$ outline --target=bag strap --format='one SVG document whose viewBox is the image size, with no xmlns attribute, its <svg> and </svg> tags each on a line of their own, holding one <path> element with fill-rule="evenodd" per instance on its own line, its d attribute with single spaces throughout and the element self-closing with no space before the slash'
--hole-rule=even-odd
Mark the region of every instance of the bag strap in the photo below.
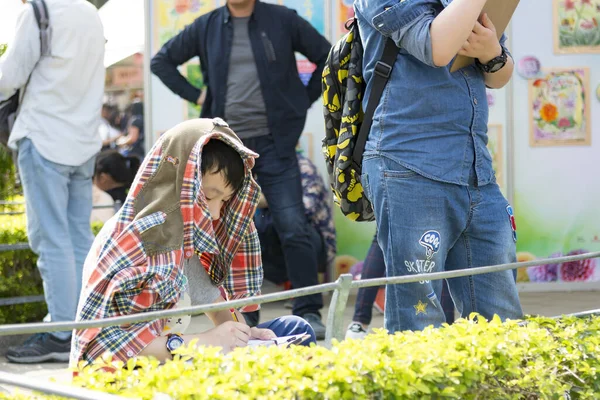
<svg viewBox="0 0 600 400">
<path fill-rule="evenodd" d="M 49 15 L 48 11 L 47 6 L 44 0 L 29 0 L 29 2 L 33 8 L 36 18 L 37 23 L 40 31 L 40 39 L 41 51 L 40 55 L 45 56 L 50 54 L 50 38 L 49 19 Z"/>
<path fill-rule="evenodd" d="M 352 163 L 355 170 L 361 171 L 362 160 L 365 147 L 371 127 L 374 113 L 379 103 L 387 82 L 391 75 L 395 61 L 397 57 L 399 50 L 394 41 L 389 36 L 386 40 L 384 49 L 381 58 L 376 64 L 374 70 L 372 89 L 368 101 L 367 106 L 353 151 L 352 159 Z"/>
<path fill-rule="evenodd" d="M 28 0 L 28 3 L 32 6 L 40 32 L 40 43 L 41 47 L 40 51 L 40 59 L 37 60 L 25 84 L 19 94 L 19 104 L 17 110 L 17 115 L 19 113 L 26 90 L 32 75 L 42 56 L 50 55 L 50 33 L 48 9 L 44 0 Z"/>
</svg>

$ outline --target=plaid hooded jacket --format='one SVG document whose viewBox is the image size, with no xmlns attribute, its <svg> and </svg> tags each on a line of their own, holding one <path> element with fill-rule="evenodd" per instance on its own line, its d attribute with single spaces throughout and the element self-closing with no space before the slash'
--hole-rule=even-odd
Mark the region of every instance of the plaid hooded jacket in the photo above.
<svg viewBox="0 0 600 400">
<path fill-rule="evenodd" d="M 259 240 L 252 220 L 261 191 L 250 172 L 257 154 L 244 147 L 239 139 L 222 120 L 217 118 L 186 121 L 169 130 L 159 139 L 143 162 L 133 183 L 128 197 L 120 211 L 103 228 L 97 237 L 86 259 L 83 274 L 83 285 L 77 312 L 77 322 L 174 308 L 184 289 L 183 260 L 195 255 L 199 256 L 213 283 L 224 288 L 229 300 L 259 295 L 263 277 Z M 74 331 L 71 350 L 71 367 L 75 367 L 83 360 L 87 364 L 108 352 L 117 360 L 125 361 L 138 354 L 162 332 L 166 321 L 162 320 L 102 328 L 93 328 Z M 203 145 L 210 139 L 222 140 L 238 151 L 244 162 L 246 174 L 242 189 L 224 206 L 221 218 L 213 224 L 201 189 L 201 154 Z M 243 311 L 255 311 L 259 306 L 247 306 Z"/>
</svg>

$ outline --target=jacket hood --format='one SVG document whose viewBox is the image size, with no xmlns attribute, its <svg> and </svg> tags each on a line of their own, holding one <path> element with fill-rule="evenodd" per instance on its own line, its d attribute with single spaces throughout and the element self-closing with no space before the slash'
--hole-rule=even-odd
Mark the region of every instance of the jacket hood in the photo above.
<svg viewBox="0 0 600 400">
<path fill-rule="evenodd" d="M 245 147 L 241 141 L 222 119 L 216 118 L 190 120 L 177 125 L 162 135 L 145 159 L 132 185 L 130 196 L 134 199 L 125 203 L 131 207 L 134 221 L 156 213 L 162 213 L 165 220 L 163 224 L 151 228 L 142 232 L 141 236 L 145 252 L 148 256 L 174 251 L 183 248 L 183 257 L 189 258 L 196 254 L 200 256 L 204 253 L 218 254 L 225 253 L 228 259 L 220 259 L 218 265 L 231 265 L 232 252 L 222 252 L 221 249 L 233 250 L 231 240 L 234 232 L 246 232 L 255 212 L 261 190 L 250 173 L 258 154 Z M 244 163 L 245 175 L 243 186 L 228 203 L 218 221 L 212 221 L 202 189 L 201 158 L 203 146 L 210 140 L 216 139 L 224 141 L 238 152 Z M 208 271 L 215 283 L 221 282 L 227 276 L 227 271 Z"/>
</svg>

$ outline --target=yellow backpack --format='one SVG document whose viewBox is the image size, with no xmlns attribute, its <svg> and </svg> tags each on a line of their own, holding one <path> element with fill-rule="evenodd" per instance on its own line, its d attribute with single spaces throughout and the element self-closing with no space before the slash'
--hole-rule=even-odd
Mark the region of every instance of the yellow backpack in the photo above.
<svg viewBox="0 0 600 400">
<path fill-rule="evenodd" d="M 372 122 L 373 115 L 391 73 L 399 49 L 391 38 L 387 38 L 383 54 L 374 71 L 372 92 L 365 113 L 362 106 L 365 89 L 365 84 L 362 73 L 363 50 L 356 18 L 345 26 L 349 31 L 331 48 L 322 76 L 322 90 L 326 130 L 322 145 L 335 203 L 339 206 L 344 215 L 354 221 L 370 221 L 374 219 L 373 207 L 365 195 L 360 181 L 362 164 L 362 157 Z"/>
</svg>

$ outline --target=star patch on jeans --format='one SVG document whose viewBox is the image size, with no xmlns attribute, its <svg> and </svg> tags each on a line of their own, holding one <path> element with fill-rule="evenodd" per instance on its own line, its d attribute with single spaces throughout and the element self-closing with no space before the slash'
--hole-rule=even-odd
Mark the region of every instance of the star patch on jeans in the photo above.
<svg viewBox="0 0 600 400">
<path fill-rule="evenodd" d="M 415 315 L 418 315 L 422 313 L 422 314 L 427 315 L 427 311 L 426 311 L 428 303 L 423 303 L 420 299 L 419 301 L 416 305 L 412 306 L 416 309 Z"/>
</svg>

